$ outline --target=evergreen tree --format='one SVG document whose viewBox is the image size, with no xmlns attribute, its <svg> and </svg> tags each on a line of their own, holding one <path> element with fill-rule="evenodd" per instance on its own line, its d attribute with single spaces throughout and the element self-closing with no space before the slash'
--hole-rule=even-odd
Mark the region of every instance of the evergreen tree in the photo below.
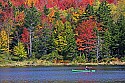
<svg viewBox="0 0 125 83">
<path fill-rule="evenodd" d="M 23 44 L 24 43 L 18 42 L 18 45 L 14 47 L 13 52 L 14 50 L 14 55 L 20 60 L 22 60 L 26 58 L 27 58 L 27 51 L 26 53 L 25 48 Z M 14 59 L 14 58 L 13 57 L 13 59 Z"/>
<path fill-rule="evenodd" d="M 96 13 L 94 13 L 94 9 L 93 6 L 92 6 L 88 4 L 85 10 L 85 12 L 87 15 L 88 16 L 92 16 Z"/>
<path fill-rule="evenodd" d="M 34 38 L 33 47 L 33 52 L 35 53 L 35 57 L 37 58 L 41 58 L 41 56 L 46 55 L 50 53 L 54 50 L 53 41 L 52 37 L 52 33 L 51 29 L 50 29 L 46 27 L 44 28 L 43 28 L 37 32 L 36 33 L 36 37 Z"/>
<path fill-rule="evenodd" d="M 33 2 L 31 6 L 31 7 L 26 9 L 25 12 L 25 26 L 29 29 L 30 35 L 30 49 L 29 53 L 30 51 L 29 57 L 33 56 L 32 55 L 32 38 L 33 40 L 32 36 L 34 34 L 32 34 L 35 26 L 36 26 L 40 24 L 40 16 L 41 16 L 39 11 L 38 13 L 38 10 L 33 6 Z"/>
<path fill-rule="evenodd" d="M 65 24 L 65 33 L 67 44 L 63 50 L 64 59 L 73 59 L 74 56 L 75 58 L 76 48 L 77 50 L 75 39 L 75 34 L 74 33 L 71 25 L 70 22 L 66 21 Z"/>
<path fill-rule="evenodd" d="M 110 50 L 111 52 L 110 48 L 111 44 L 111 29 L 113 29 L 113 21 L 111 15 L 110 11 L 111 13 L 111 11 L 109 6 L 107 2 L 105 1 L 103 1 L 99 6 L 99 7 L 95 14 L 96 14 L 96 19 L 99 24 L 100 22 L 100 27 L 101 27 L 103 31 L 97 33 L 99 33 L 99 35 L 98 35 L 100 39 L 99 40 L 103 42 L 100 42 L 100 46 L 102 47 L 99 47 L 101 52 L 102 57 L 106 57 L 104 56 L 110 57 L 106 55 L 110 55 Z"/>
<path fill-rule="evenodd" d="M 124 56 L 125 52 L 125 27 L 124 29 L 125 25 L 125 18 L 122 14 L 117 21 L 116 24 L 116 25 L 114 29 L 113 31 L 112 29 L 112 41 L 113 39 L 112 44 L 112 48 L 113 52 L 112 50 L 113 54 L 114 55 L 116 55 L 114 57 L 122 58 L 120 57 Z"/>
</svg>

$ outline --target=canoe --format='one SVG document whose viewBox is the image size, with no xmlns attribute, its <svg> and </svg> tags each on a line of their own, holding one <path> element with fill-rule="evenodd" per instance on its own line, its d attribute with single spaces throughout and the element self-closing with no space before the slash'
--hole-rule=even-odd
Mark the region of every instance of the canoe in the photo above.
<svg viewBox="0 0 125 83">
<path fill-rule="evenodd" d="M 72 69 L 72 72 L 95 72 L 95 70 L 84 70 Z"/>
</svg>

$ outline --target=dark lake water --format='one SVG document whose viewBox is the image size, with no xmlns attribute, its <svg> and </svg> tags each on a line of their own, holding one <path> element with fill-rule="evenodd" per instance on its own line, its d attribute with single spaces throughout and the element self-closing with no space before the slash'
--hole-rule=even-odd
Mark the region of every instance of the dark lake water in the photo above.
<svg viewBox="0 0 125 83">
<path fill-rule="evenodd" d="M 125 66 L 92 66 L 96 71 L 97 72 L 86 73 L 84 72 L 74 73 L 70 70 L 75 69 L 81 69 L 85 67 L 83 66 L 75 67 L 35 67 L 19 68 L 0 68 L 0 83 L 125 83 Z"/>
</svg>

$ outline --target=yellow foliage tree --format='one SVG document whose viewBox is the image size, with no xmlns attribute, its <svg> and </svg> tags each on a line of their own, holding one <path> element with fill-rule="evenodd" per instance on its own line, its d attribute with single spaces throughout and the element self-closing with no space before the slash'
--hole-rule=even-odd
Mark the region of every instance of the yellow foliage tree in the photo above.
<svg viewBox="0 0 125 83">
<path fill-rule="evenodd" d="M 18 45 L 14 47 L 13 52 L 14 50 L 14 55 L 18 57 L 22 60 L 22 59 L 27 58 L 27 52 L 25 50 L 24 44 L 20 42 L 18 42 Z"/>
<path fill-rule="evenodd" d="M 7 51 L 8 39 L 6 31 L 2 28 L 0 32 L 0 51 L 3 52 Z"/>
<path fill-rule="evenodd" d="M 66 36 L 64 30 L 65 28 L 63 22 L 59 20 L 57 20 L 55 25 L 54 34 L 55 36 L 54 43 L 56 47 L 57 51 L 61 52 L 66 45 L 67 45 Z"/>
<path fill-rule="evenodd" d="M 36 4 L 38 0 L 26 0 L 25 3 L 26 4 L 29 6 L 31 6 L 32 2 L 34 4 Z"/>
<path fill-rule="evenodd" d="M 110 3 L 111 13 L 113 17 L 113 20 L 116 21 L 117 21 L 117 20 L 120 16 L 121 15 L 125 16 L 125 0 L 118 0 L 118 1 L 117 5 L 111 4 Z"/>
<path fill-rule="evenodd" d="M 53 22 L 54 20 L 54 18 L 53 18 L 55 14 L 56 11 L 53 7 L 52 9 L 51 7 L 50 12 L 47 17 L 48 17 L 49 22 Z"/>
<path fill-rule="evenodd" d="M 95 0 L 93 4 L 95 4 L 93 6 L 96 11 L 98 9 L 100 4 L 101 4 L 100 0 Z"/>
</svg>

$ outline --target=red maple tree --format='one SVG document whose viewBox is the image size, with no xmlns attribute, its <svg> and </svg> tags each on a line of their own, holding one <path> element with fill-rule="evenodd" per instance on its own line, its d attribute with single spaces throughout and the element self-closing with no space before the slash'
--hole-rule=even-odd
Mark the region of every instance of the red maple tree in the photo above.
<svg viewBox="0 0 125 83">
<path fill-rule="evenodd" d="M 21 41 L 26 44 L 30 43 L 29 42 L 29 32 L 27 28 L 23 28 L 23 33 L 20 35 L 22 36 Z"/>
<path fill-rule="evenodd" d="M 27 28 L 23 28 L 23 33 L 21 35 L 22 39 L 21 37 L 21 43 L 22 41 L 25 45 L 27 49 L 27 50 L 29 54 L 29 43 L 30 41 L 29 36 L 29 32 Z"/>
<path fill-rule="evenodd" d="M 4 0 L 0 1 L 0 2 L 2 5 L 2 9 L 0 10 L 1 18 L 0 19 L 2 19 L 2 22 L 7 22 L 7 24 L 9 20 L 13 20 L 13 11 L 12 7 L 9 6 L 8 1 L 9 0 Z"/>
<path fill-rule="evenodd" d="M 84 7 L 88 5 L 88 4 L 92 5 L 94 1 L 95 0 L 59 0 L 59 5 L 58 5 L 60 9 L 67 9 L 72 7 L 75 8 L 80 7 Z"/>
<path fill-rule="evenodd" d="M 102 1 L 106 1 L 110 4 L 114 3 L 114 5 L 115 3 L 116 5 L 118 0 L 100 0 L 102 3 Z"/>
<path fill-rule="evenodd" d="M 96 39 L 95 41 L 96 37 L 96 33 L 94 31 L 95 25 L 96 27 L 96 22 L 90 19 L 91 20 L 84 21 L 78 25 L 78 26 L 75 31 L 77 35 L 76 37 L 76 41 L 78 48 L 78 50 L 83 51 L 89 51 L 87 50 L 91 51 L 94 47 L 95 48 Z"/>
<path fill-rule="evenodd" d="M 15 5 L 17 7 L 22 5 L 25 4 L 25 0 L 10 0 L 14 7 Z"/>
<path fill-rule="evenodd" d="M 84 7 L 89 4 L 92 5 L 94 1 L 95 0 L 37 0 L 37 3 L 36 1 L 35 5 L 38 9 L 42 10 L 42 8 L 46 5 L 47 8 L 51 8 L 55 6 L 57 6 L 59 8 L 64 10 L 65 9 L 71 8 L 71 7 L 75 8 L 80 7 Z"/>
</svg>

